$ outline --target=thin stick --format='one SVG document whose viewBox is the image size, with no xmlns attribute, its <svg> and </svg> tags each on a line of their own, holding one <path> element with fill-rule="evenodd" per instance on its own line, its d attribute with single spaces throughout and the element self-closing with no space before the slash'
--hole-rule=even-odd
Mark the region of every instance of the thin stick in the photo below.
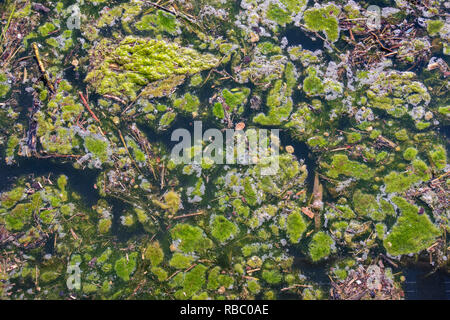
<svg viewBox="0 0 450 320">
<path fill-rule="evenodd" d="M 36 43 L 33 43 L 32 45 L 39 68 L 46 83 L 53 94 L 55 91 L 54 87 L 50 79 L 42 62 L 40 56 L 38 47 Z"/>
<path fill-rule="evenodd" d="M 122 134 L 120 130 L 118 128 L 119 135 L 122 142 L 125 148 L 130 159 L 140 173 L 143 174 L 137 164 L 134 160 L 130 153 L 128 148 L 126 144 Z"/>
<path fill-rule="evenodd" d="M 204 211 L 200 211 L 198 212 L 192 213 L 179 216 L 177 216 L 172 219 L 176 220 L 174 219 L 180 219 L 188 217 L 200 215 L 204 214 Z"/>
<path fill-rule="evenodd" d="M 88 111 L 94 119 L 95 120 L 100 123 L 102 123 L 101 122 L 91 109 L 88 104 L 82 92 L 80 91 L 78 92 L 83 104 Z"/>
</svg>

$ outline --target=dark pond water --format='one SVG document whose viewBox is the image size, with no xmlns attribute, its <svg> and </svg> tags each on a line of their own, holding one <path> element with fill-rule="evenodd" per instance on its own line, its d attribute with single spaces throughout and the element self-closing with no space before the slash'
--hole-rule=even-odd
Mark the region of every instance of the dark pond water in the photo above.
<svg viewBox="0 0 450 320">
<path fill-rule="evenodd" d="M 430 274 L 429 268 L 422 268 L 418 266 L 414 267 L 410 267 L 403 270 L 406 280 L 403 287 L 404 289 L 406 299 L 417 300 L 433 300 L 437 299 L 442 300 L 450 300 L 450 275 L 441 270 Z"/>
<path fill-rule="evenodd" d="M 281 38 L 286 37 L 290 46 L 294 46 L 301 45 L 303 49 L 314 51 L 319 49 L 323 50 L 324 41 L 317 37 L 314 41 L 307 35 L 301 29 L 297 27 L 288 27 L 282 35 Z"/>
</svg>

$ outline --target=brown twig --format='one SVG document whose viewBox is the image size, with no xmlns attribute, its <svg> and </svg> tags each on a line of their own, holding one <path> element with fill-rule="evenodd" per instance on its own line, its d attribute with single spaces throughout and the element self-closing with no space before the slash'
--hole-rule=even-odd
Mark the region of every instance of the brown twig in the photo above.
<svg viewBox="0 0 450 320">
<path fill-rule="evenodd" d="M 204 211 L 198 211 L 198 212 L 187 214 L 179 216 L 177 216 L 173 218 L 174 220 L 177 219 L 188 218 L 186 217 L 196 216 L 204 214 Z"/>
<path fill-rule="evenodd" d="M 99 123 L 101 123 L 101 122 L 97 116 L 94 113 L 89 106 L 86 100 L 86 99 L 81 91 L 78 92 L 83 104 L 88 111 L 94 119 L 96 121 Z"/>
<path fill-rule="evenodd" d="M 43 63 L 41 60 L 38 47 L 36 43 L 33 43 L 32 45 L 39 68 L 44 79 L 51 92 L 54 93 L 55 91 L 55 89 L 47 73 Z"/>
</svg>

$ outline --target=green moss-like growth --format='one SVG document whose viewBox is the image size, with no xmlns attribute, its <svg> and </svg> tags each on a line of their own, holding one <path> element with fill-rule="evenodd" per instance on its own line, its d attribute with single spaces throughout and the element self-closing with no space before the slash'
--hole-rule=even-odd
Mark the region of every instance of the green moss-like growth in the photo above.
<svg viewBox="0 0 450 320">
<path fill-rule="evenodd" d="M 349 160 L 347 155 L 341 154 L 335 154 L 332 159 L 331 168 L 328 170 L 327 175 L 333 178 L 337 178 L 340 175 L 344 175 L 357 178 L 358 179 L 368 180 L 372 178 L 374 174 L 373 170 L 365 165 L 358 162 Z"/>
<path fill-rule="evenodd" d="M 190 271 L 189 272 L 185 274 L 183 289 L 186 298 L 189 298 L 194 294 L 201 290 L 206 280 L 205 274 L 207 269 L 209 269 L 207 267 L 201 264 L 199 264 Z"/>
<path fill-rule="evenodd" d="M 442 106 L 438 108 L 438 112 L 442 115 L 448 118 L 449 116 L 450 118 L 450 106 Z M 1 93 L 0 95 L 1 97 Z"/>
<path fill-rule="evenodd" d="M 236 233 L 237 232 L 237 228 L 235 224 L 231 222 L 223 216 L 216 215 L 213 219 L 211 223 L 211 232 L 212 236 L 221 242 L 224 242 L 228 240 L 233 237 Z"/>
<path fill-rule="evenodd" d="M 152 266 L 155 267 L 162 263 L 162 262 L 164 258 L 164 253 L 158 241 L 155 241 L 147 246 L 145 253 L 145 259 L 149 260 Z"/>
<path fill-rule="evenodd" d="M 224 99 L 226 104 L 229 108 L 230 113 L 231 112 L 235 110 L 239 112 L 238 108 L 244 104 L 247 100 L 247 98 L 250 92 L 250 88 L 244 88 L 240 89 L 236 88 L 231 90 L 225 89 L 222 91 L 222 95 Z"/>
<path fill-rule="evenodd" d="M 303 9 L 306 4 L 306 0 L 280 0 L 278 3 L 274 2 L 270 2 L 267 8 L 266 14 L 266 18 L 275 22 L 279 25 L 284 26 L 292 21 L 292 17 L 296 15 Z"/>
<path fill-rule="evenodd" d="M 403 154 L 403 158 L 408 161 L 410 161 L 414 160 L 418 153 L 417 149 L 414 148 L 414 147 L 410 147 L 406 149 Z"/>
<path fill-rule="evenodd" d="M 171 231 L 172 239 L 177 240 L 177 239 L 181 240 L 178 248 L 185 253 L 194 252 L 198 250 L 203 250 L 211 248 L 212 244 L 211 240 L 207 238 L 203 233 L 202 229 L 198 227 L 187 224 L 177 224 Z"/>
<path fill-rule="evenodd" d="M 291 97 L 297 80 L 295 66 L 290 62 L 285 66 L 284 81 L 280 79 L 275 81 L 273 88 L 271 89 L 267 98 L 267 105 L 269 108 L 268 114 L 259 113 L 254 117 L 253 121 L 262 125 L 269 126 L 278 125 L 287 120 L 293 108 L 293 101 Z"/>
<path fill-rule="evenodd" d="M 48 283 L 52 282 L 58 278 L 61 274 L 60 272 L 54 271 L 44 271 L 40 276 L 40 280 L 44 283 Z"/>
<path fill-rule="evenodd" d="M 356 216 L 354 211 L 347 205 L 338 205 L 334 208 L 330 208 L 330 212 L 334 215 L 331 216 L 341 219 L 345 219 L 348 220 L 353 218 Z"/>
<path fill-rule="evenodd" d="M 320 231 L 313 236 L 312 240 L 309 245 L 309 255 L 313 261 L 318 261 L 327 257 L 331 254 L 332 250 L 332 246 L 335 244 L 331 236 L 322 231 Z"/>
<path fill-rule="evenodd" d="M 210 290 L 215 290 L 221 287 L 227 288 L 231 286 L 234 282 L 233 278 L 227 275 L 221 274 L 220 273 L 221 270 L 220 267 L 214 267 L 210 272 L 208 276 L 208 283 L 207 288 Z"/>
<path fill-rule="evenodd" d="M 308 76 L 304 79 L 303 84 L 303 89 L 307 95 L 312 96 L 319 95 L 317 94 L 322 94 L 324 91 L 324 87 L 322 81 L 319 77 L 316 76 L 317 71 L 313 68 L 308 68 Z"/>
<path fill-rule="evenodd" d="M 178 30 L 178 24 L 177 20 L 175 16 L 169 13 L 165 12 L 159 9 L 156 14 L 146 15 L 143 16 L 140 21 L 135 24 L 136 28 L 141 31 L 146 30 L 157 30 L 169 33 L 170 34 L 175 34 Z"/>
<path fill-rule="evenodd" d="M 128 137 L 126 137 L 126 143 L 131 150 L 135 160 L 138 162 L 145 162 L 146 160 L 146 156 L 145 154 L 138 145 L 135 141 Z"/>
<path fill-rule="evenodd" d="M 354 210 L 359 214 L 364 216 L 372 214 L 374 211 L 378 209 L 378 205 L 374 196 L 369 194 L 365 194 L 363 193 L 359 190 L 357 190 L 353 195 L 353 202 Z"/>
<path fill-rule="evenodd" d="M 45 37 L 46 36 L 51 32 L 54 32 L 52 31 L 56 30 L 56 26 L 54 24 L 47 22 L 38 28 L 38 30 L 41 36 Z"/>
<path fill-rule="evenodd" d="M 26 190 L 22 187 L 17 187 L 8 192 L 2 193 L 1 198 L 1 206 L 7 209 L 8 209 L 14 206 L 24 195 L 24 190 Z"/>
<path fill-rule="evenodd" d="M 164 113 L 162 117 L 160 118 L 158 130 L 163 130 L 167 129 L 173 121 L 174 121 L 177 114 L 174 112 L 169 111 L 169 112 Z"/>
<path fill-rule="evenodd" d="M 378 202 L 373 195 L 363 193 L 358 189 L 353 195 L 353 205 L 355 210 L 358 214 L 362 216 L 369 217 L 376 221 L 383 221 L 387 215 L 392 215 L 394 214 L 392 205 L 387 201 L 381 198 Z"/>
<path fill-rule="evenodd" d="M 386 185 L 386 192 L 390 193 L 393 192 L 402 192 L 408 190 L 411 186 L 413 184 L 419 181 L 420 179 L 419 177 L 411 172 L 407 172 L 399 173 L 393 171 L 384 177 L 384 181 Z"/>
<path fill-rule="evenodd" d="M 429 35 L 433 36 L 437 34 L 442 28 L 444 25 L 444 21 L 438 20 L 429 20 L 427 23 L 427 30 L 429 34 Z"/>
<path fill-rule="evenodd" d="M 187 93 L 181 98 L 175 99 L 174 104 L 173 102 L 174 107 L 184 112 L 188 112 L 190 113 L 197 112 L 200 104 L 199 98 L 189 93 Z"/>
<path fill-rule="evenodd" d="M 5 74 L 1 73 L 0 74 L 0 98 L 2 98 L 6 96 L 10 89 L 10 85 L 7 82 L 7 78 Z"/>
<path fill-rule="evenodd" d="M 382 223 L 377 223 L 375 226 L 376 234 L 377 232 L 377 237 L 382 240 L 384 239 L 386 231 L 386 225 Z"/>
<path fill-rule="evenodd" d="M 361 139 L 362 138 L 360 133 L 358 132 L 352 132 L 346 135 L 347 141 L 348 143 L 353 144 L 360 141 Z"/>
<path fill-rule="evenodd" d="M 263 270 L 262 275 L 262 277 L 267 283 L 272 284 L 276 284 L 281 282 L 282 278 L 282 276 L 280 272 L 276 270 Z"/>
<path fill-rule="evenodd" d="M 181 202 L 181 199 L 179 194 L 173 191 L 168 191 L 164 196 L 164 203 L 157 200 L 152 201 L 162 208 L 169 211 L 172 214 L 174 214 L 179 210 Z"/>
<path fill-rule="evenodd" d="M 130 275 L 135 271 L 137 262 L 137 256 L 138 256 L 137 252 L 134 252 L 128 255 L 128 260 L 125 256 L 117 260 L 114 267 L 116 273 L 118 277 L 125 281 L 129 281 L 130 279 Z"/>
<path fill-rule="evenodd" d="M 435 150 L 431 151 L 429 154 L 433 163 L 436 167 L 437 169 L 441 170 L 445 168 L 447 163 L 447 160 L 446 151 L 442 145 L 440 145 L 436 147 Z"/>
<path fill-rule="evenodd" d="M 127 100 L 136 98 L 138 90 L 150 84 L 151 82 L 170 78 L 195 74 L 203 70 L 209 69 L 218 65 L 219 61 L 216 57 L 210 54 L 202 54 L 191 48 L 181 47 L 175 43 L 170 43 L 163 40 L 149 39 L 144 39 L 133 37 L 127 37 L 117 46 L 111 50 L 108 48 L 112 45 L 107 42 L 103 42 L 99 45 L 106 48 L 99 47 L 94 50 L 106 50 L 111 53 L 102 61 L 99 61 L 95 68 L 87 75 L 86 80 L 94 86 L 99 94 L 111 94 Z M 112 64 L 116 67 L 113 69 L 109 68 Z M 171 90 L 166 90 L 166 94 L 171 93 Z"/>
<path fill-rule="evenodd" d="M 402 129 L 400 130 L 395 132 L 395 136 L 397 140 L 401 141 L 405 141 L 408 140 L 408 134 L 406 129 Z"/>
<path fill-rule="evenodd" d="M 287 221 L 287 233 L 291 243 L 298 243 L 300 240 L 305 230 L 306 230 L 307 224 L 301 214 L 297 211 L 295 211 L 288 216 Z"/>
<path fill-rule="evenodd" d="M 22 229 L 26 223 L 30 221 L 33 211 L 31 205 L 27 204 L 20 203 L 13 208 L 5 217 L 6 227 L 8 230 L 12 230 L 17 231 Z M 41 219 L 45 216 L 42 214 Z M 44 213 L 49 210 L 43 211 Z M 51 218 L 54 216 L 50 216 L 50 220 Z"/>
<path fill-rule="evenodd" d="M 412 162 L 413 167 L 413 171 L 414 173 L 420 180 L 425 181 L 429 180 L 431 177 L 431 173 L 429 168 L 425 162 L 421 160 L 417 159 Z"/>
<path fill-rule="evenodd" d="M 65 175 L 60 175 L 57 180 L 57 184 L 60 190 L 63 191 L 64 191 L 66 186 L 67 186 L 67 176 Z"/>
<path fill-rule="evenodd" d="M 247 287 L 249 291 L 253 294 L 258 294 L 261 290 L 261 285 L 257 282 L 259 281 L 253 280 L 251 280 L 247 282 Z"/>
<path fill-rule="evenodd" d="M 190 86 L 197 87 L 201 85 L 203 81 L 203 78 L 201 74 L 199 73 L 191 77 L 190 82 Z"/>
<path fill-rule="evenodd" d="M 109 159 L 109 155 L 108 152 L 109 144 L 107 140 L 101 137 L 98 137 L 86 136 L 84 140 L 84 145 L 87 151 L 87 152 L 91 152 L 95 158 L 99 159 L 100 161 L 105 162 Z"/>
<path fill-rule="evenodd" d="M 171 260 L 169 261 L 169 265 L 177 269 L 185 269 L 192 265 L 193 260 L 194 262 L 194 257 L 192 256 L 182 254 L 178 252 L 175 252 Z"/>
<path fill-rule="evenodd" d="M 388 253 L 395 256 L 404 254 L 417 253 L 429 247 L 440 234 L 439 229 L 435 227 L 426 214 L 418 215 L 418 207 L 417 207 L 409 203 L 404 199 L 400 197 L 394 197 L 393 201 L 398 207 L 401 213 L 397 221 L 384 240 L 383 243 Z"/>
<path fill-rule="evenodd" d="M 346 279 L 348 275 L 347 271 L 344 269 L 336 269 L 333 271 L 335 276 L 340 280 L 342 281 Z"/>
<path fill-rule="evenodd" d="M 274 21 L 280 25 L 284 26 L 291 21 L 291 19 L 290 12 L 279 7 L 279 5 L 271 2 L 267 11 L 267 18 L 273 21 Z"/>
<path fill-rule="evenodd" d="M 152 273 L 155 274 L 159 281 L 165 281 L 167 279 L 168 275 L 167 271 L 159 267 L 152 267 L 151 270 Z"/>
<path fill-rule="evenodd" d="M 309 9 L 304 12 L 304 18 L 306 26 L 310 29 L 314 31 L 323 31 L 330 42 L 334 42 L 338 40 L 339 34 L 339 26 L 337 17 L 340 13 L 340 9 L 334 5 L 332 4 L 319 8 L 313 8 Z"/>
<path fill-rule="evenodd" d="M 427 106 L 431 99 L 431 97 L 425 85 L 418 81 L 413 81 L 416 76 L 413 72 L 386 71 L 376 75 L 376 80 L 371 82 L 370 87 L 366 92 L 367 97 L 369 102 L 373 108 L 382 109 L 395 118 L 401 118 L 406 114 L 407 110 L 404 104 L 410 104 L 416 106 Z M 401 129 L 395 133 L 396 138 L 402 141 L 408 139 L 406 129 Z"/>
</svg>

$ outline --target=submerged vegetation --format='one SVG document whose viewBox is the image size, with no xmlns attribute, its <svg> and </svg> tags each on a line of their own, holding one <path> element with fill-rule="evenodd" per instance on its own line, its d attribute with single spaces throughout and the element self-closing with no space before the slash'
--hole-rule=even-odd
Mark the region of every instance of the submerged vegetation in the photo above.
<svg viewBox="0 0 450 320">
<path fill-rule="evenodd" d="M 238 1 L 44 1 L 8 0 L 0 3 L 0 171 L 5 177 L 0 185 L 0 299 L 286 299 L 402 299 L 403 269 L 410 264 L 426 262 L 432 270 L 449 271 L 449 195 L 450 181 L 448 160 L 450 27 L 447 1 L 384 1 L 378 25 L 374 25 L 366 2 L 347 1 L 242 0 Z M 205 156 L 201 163 L 176 163 L 171 158 L 170 132 L 180 128 L 191 129 L 193 121 L 201 121 L 207 129 L 252 129 L 255 137 L 262 128 L 280 128 L 279 153 L 273 156 L 280 165 L 276 175 L 263 175 L 264 163 L 218 165 Z M 192 157 L 210 147 L 208 143 L 185 150 Z M 330 284 L 325 286 L 306 270 L 312 268 Z"/>
</svg>

